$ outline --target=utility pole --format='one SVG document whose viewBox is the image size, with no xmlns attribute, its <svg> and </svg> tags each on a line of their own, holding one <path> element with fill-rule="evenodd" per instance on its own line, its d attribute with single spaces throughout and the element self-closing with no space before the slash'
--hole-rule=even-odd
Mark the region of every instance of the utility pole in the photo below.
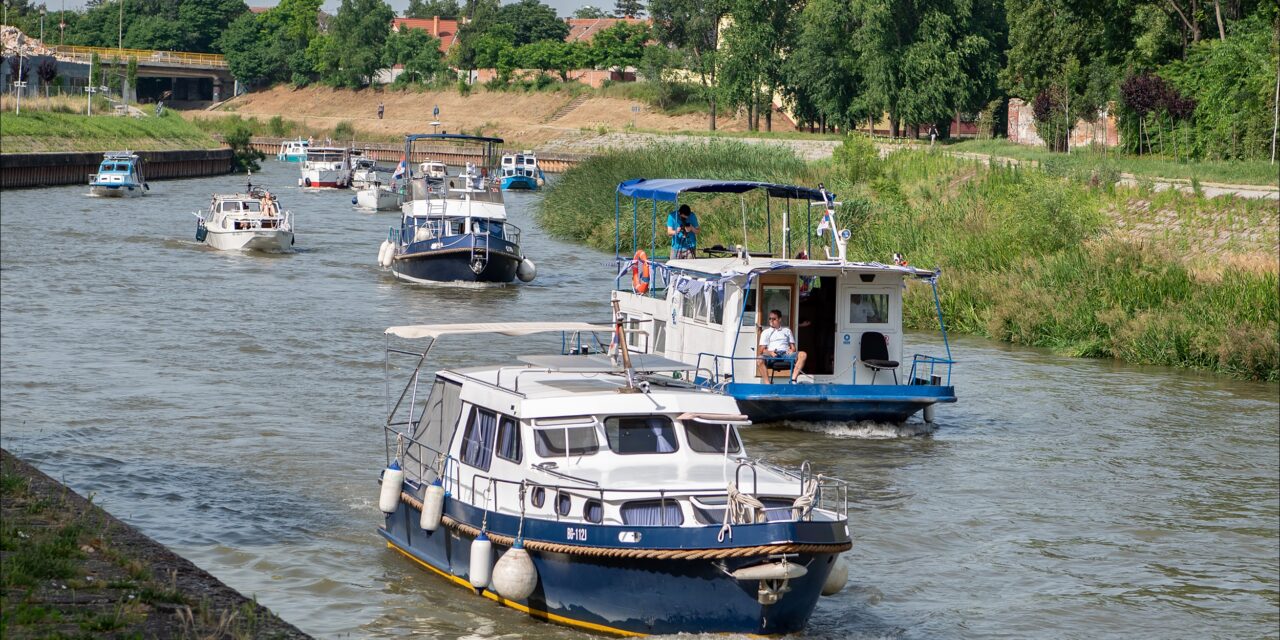
<svg viewBox="0 0 1280 640">
<path fill-rule="evenodd" d="M 17 39 L 18 65 L 18 81 L 13 84 L 17 91 L 15 114 L 20 114 L 21 100 L 23 92 L 27 83 L 23 81 L 23 63 L 22 56 L 23 52 L 24 36 L 19 32 Z"/>
<path fill-rule="evenodd" d="M 42 5 L 40 12 L 40 39 L 42 46 L 44 42 L 44 21 L 46 13 L 46 9 Z"/>
<path fill-rule="evenodd" d="M 123 16 L 124 0 L 119 0 L 119 10 L 118 33 L 118 49 L 122 49 L 123 20 Z"/>
</svg>

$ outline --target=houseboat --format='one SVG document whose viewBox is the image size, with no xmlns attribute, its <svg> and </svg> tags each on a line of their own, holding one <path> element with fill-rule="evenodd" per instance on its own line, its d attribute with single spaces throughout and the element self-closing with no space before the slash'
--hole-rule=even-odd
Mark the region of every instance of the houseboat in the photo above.
<svg viewBox="0 0 1280 640">
<path fill-rule="evenodd" d="M 824 189 L 759 182 L 636 178 L 617 187 L 616 249 L 619 271 L 614 293 L 629 321 L 640 330 L 628 334 L 632 349 L 698 365 L 700 383 L 726 392 L 755 422 L 902 422 L 917 412 L 932 423 L 937 404 L 957 401 L 951 379 L 953 361 L 937 296 L 938 271 L 906 265 L 906 260 L 856 261 L 847 256 L 850 231 L 838 227 L 835 198 Z M 740 204 L 730 216 L 742 211 L 743 230 L 746 234 L 746 196 L 761 194 L 768 228 L 754 234 L 759 246 L 750 250 L 747 236 L 731 248 L 713 247 L 675 259 L 661 259 L 658 238 L 667 239 L 668 210 L 675 217 L 681 195 L 718 194 L 720 205 L 736 194 Z M 904 292 L 921 286 L 938 316 L 944 355 L 912 354 L 903 325 Z M 629 209 L 630 248 L 624 250 L 623 217 Z M 774 241 L 773 211 L 782 214 L 781 237 Z M 792 227 L 802 222 L 801 242 L 793 242 Z M 791 210 L 794 205 L 805 210 L 800 222 Z M 815 242 L 825 255 L 812 258 Z"/>
<path fill-rule="evenodd" d="M 288 140 L 281 143 L 281 147 L 277 155 L 277 160 L 283 162 L 302 162 L 306 160 L 308 148 L 310 143 L 307 139 L 299 138 L 295 140 Z"/>
<path fill-rule="evenodd" d="M 299 181 L 299 186 L 310 188 L 345 188 L 348 184 L 351 177 L 351 169 L 347 150 L 339 147 L 310 147 L 301 168 L 301 177 Z"/>
<path fill-rule="evenodd" d="M 501 160 L 500 174 L 501 186 L 502 190 L 537 190 L 545 183 L 545 176 L 539 167 L 535 154 L 527 150 L 520 153 L 504 155 Z"/>
<path fill-rule="evenodd" d="M 555 355 L 521 357 L 519 364 L 445 369 L 426 376 L 423 366 L 440 337 L 457 334 L 525 336 L 543 332 L 610 332 L 611 326 L 580 323 L 494 323 L 490 324 L 400 326 L 388 329 L 387 371 L 408 370 L 407 383 L 389 385 L 384 433 L 387 463 L 381 474 L 378 500 L 384 519 L 378 531 L 390 548 L 417 566 L 468 591 L 542 620 L 615 635 L 699 633 L 784 634 L 803 630 L 821 595 L 834 595 L 844 587 L 849 572 L 840 554 L 851 547 L 847 484 L 816 472 L 808 463 L 789 470 L 750 456 L 738 430 L 749 424 L 730 397 L 671 377 L 671 370 L 693 373 L 693 366 L 653 356 Z M 402 345 L 402 339 L 432 339 L 426 350 Z"/>
</svg>

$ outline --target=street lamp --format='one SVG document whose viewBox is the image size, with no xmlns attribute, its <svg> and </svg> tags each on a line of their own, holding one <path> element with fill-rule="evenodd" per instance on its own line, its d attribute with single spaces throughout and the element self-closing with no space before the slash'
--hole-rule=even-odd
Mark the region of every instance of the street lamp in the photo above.
<svg viewBox="0 0 1280 640">
<path fill-rule="evenodd" d="M 23 79 L 23 46 L 25 38 L 23 34 L 19 33 L 17 39 L 18 65 L 18 81 L 13 84 L 17 90 L 17 94 L 15 110 L 15 114 L 20 114 L 21 100 L 23 91 L 27 83 Z"/>
<path fill-rule="evenodd" d="M 46 9 L 42 6 L 40 13 L 40 39 L 42 46 L 44 42 L 44 21 L 46 13 Z"/>
</svg>

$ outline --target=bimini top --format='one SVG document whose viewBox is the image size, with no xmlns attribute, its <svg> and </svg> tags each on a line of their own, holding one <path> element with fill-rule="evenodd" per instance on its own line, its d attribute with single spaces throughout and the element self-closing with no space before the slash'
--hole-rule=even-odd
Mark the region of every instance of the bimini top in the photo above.
<svg viewBox="0 0 1280 640">
<path fill-rule="evenodd" d="M 691 179 L 649 179 L 639 178 L 621 182 L 617 188 L 617 192 L 625 196 L 662 201 L 676 201 L 680 193 L 742 193 L 756 189 L 765 189 L 770 196 L 811 200 L 822 202 L 824 198 L 821 190 L 804 187 L 753 181 L 730 181 Z"/>
<path fill-rule="evenodd" d="M 409 134 L 405 136 L 407 143 L 425 139 L 430 140 L 446 140 L 469 141 L 484 142 L 497 144 L 501 144 L 505 141 L 500 138 L 485 137 L 460 134 Z"/>
<path fill-rule="evenodd" d="M 509 336 L 522 336 L 548 332 L 582 331 L 589 332 L 607 332 L 615 330 L 612 325 L 596 324 L 581 322 L 506 322 L 504 323 L 475 323 L 397 326 L 388 328 L 384 333 L 408 339 L 425 338 L 429 337 L 434 339 L 444 335 L 496 333 Z"/>
</svg>

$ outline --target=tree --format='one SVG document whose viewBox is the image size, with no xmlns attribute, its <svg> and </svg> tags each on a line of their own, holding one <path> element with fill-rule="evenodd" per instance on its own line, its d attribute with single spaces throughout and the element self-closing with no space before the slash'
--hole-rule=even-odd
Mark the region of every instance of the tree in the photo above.
<svg viewBox="0 0 1280 640">
<path fill-rule="evenodd" d="M 271 30 L 266 18 L 250 13 L 245 13 L 233 21 L 222 34 L 218 45 L 225 53 L 226 61 L 233 75 L 240 81 L 252 87 L 288 79 L 290 71 L 287 66 L 287 55 L 294 44 L 274 37 L 277 32 Z"/>
<path fill-rule="evenodd" d="M 128 48 L 179 51 L 186 49 L 186 36 L 181 29 L 179 24 L 172 20 L 161 15 L 147 15 L 135 18 L 124 34 L 123 45 Z"/>
<path fill-rule="evenodd" d="M 824 126 L 830 124 L 850 129 L 857 121 L 873 116 L 878 119 L 882 112 L 872 111 L 863 99 L 865 82 L 857 50 L 847 35 L 858 29 L 858 20 L 851 4 L 845 0 L 809 0 L 799 17 L 800 30 L 793 50 L 784 62 L 784 94 L 793 112 L 800 121 Z"/>
<path fill-rule="evenodd" d="M 451 53 L 452 65 L 461 69 L 474 69 L 479 67 L 475 61 L 476 45 L 482 36 L 497 23 L 500 7 L 498 0 L 475 0 L 467 2 L 467 20 L 459 29 L 455 45 Z"/>
<path fill-rule="evenodd" d="M 648 28 L 642 24 L 633 24 L 625 22 L 618 22 L 608 28 L 600 31 L 593 38 L 590 46 L 591 60 L 596 67 L 608 70 L 637 66 L 643 57 L 645 44 L 649 38 Z"/>
<path fill-rule="evenodd" d="M 766 113 L 766 126 L 771 129 L 772 96 L 782 80 L 782 65 L 793 40 L 793 14 L 797 8 L 791 0 L 735 0 L 732 5 L 732 23 L 722 32 L 720 95 L 729 106 L 748 108 L 749 129 L 758 130 L 759 114 L 763 107 Z"/>
<path fill-rule="evenodd" d="M 55 58 L 46 57 L 42 59 L 37 67 L 36 72 L 45 88 L 46 98 L 49 94 L 49 88 L 59 76 L 58 66 Z"/>
<path fill-rule="evenodd" d="M 614 12 L 614 16 L 618 18 L 623 18 L 627 17 L 634 18 L 639 18 L 644 16 L 644 5 L 642 0 L 616 0 Z"/>
<path fill-rule="evenodd" d="M 476 40 L 473 46 L 473 59 L 476 68 L 497 68 L 504 52 L 516 49 L 514 31 L 508 24 L 495 25 L 495 26 Z"/>
<path fill-rule="evenodd" d="M 324 81 L 334 86 L 359 87 L 369 83 L 374 75 L 381 67 L 385 43 L 390 32 L 390 25 L 395 16 L 391 8 L 382 0 L 343 0 L 337 12 L 330 22 L 328 33 L 313 39 L 308 48 L 308 55 Z"/>
<path fill-rule="evenodd" d="M 587 5 L 578 9 L 573 13 L 573 17 L 577 19 L 599 19 L 609 17 L 607 13 L 601 9 L 591 5 Z"/>
<path fill-rule="evenodd" d="M 703 94 L 710 106 L 709 129 L 714 131 L 716 127 L 717 104 L 715 94 L 720 21 L 729 9 L 725 0 L 651 0 L 649 8 L 653 20 L 654 32 L 660 42 L 681 49 L 686 53 L 691 69 L 699 79 Z"/>
<path fill-rule="evenodd" d="M 552 40 L 563 41 L 570 31 L 568 25 L 558 17 L 554 9 L 536 0 L 519 0 L 519 2 L 503 6 L 498 10 L 497 22 L 508 24 L 513 27 L 515 36 L 514 45 L 519 46 L 542 40 Z"/>
<path fill-rule="evenodd" d="M 456 0 L 411 0 L 402 15 L 407 18 L 431 18 L 437 16 L 443 18 L 456 19 L 464 13 Z"/>
<path fill-rule="evenodd" d="M 446 69 L 440 49 L 440 41 L 421 29 L 402 29 L 398 32 L 394 32 L 389 35 L 384 46 L 383 65 L 389 67 L 398 64 L 403 65 L 403 72 L 395 81 L 402 84 L 410 82 L 423 83 L 429 82 Z"/>
<path fill-rule="evenodd" d="M 221 52 L 217 45 L 221 33 L 230 23 L 243 14 L 250 13 L 244 0 L 183 0 L 177 7 L 177 25 L 184 38 L 183 46 L 187 51 L 208 52 Z"/>
</svg>

